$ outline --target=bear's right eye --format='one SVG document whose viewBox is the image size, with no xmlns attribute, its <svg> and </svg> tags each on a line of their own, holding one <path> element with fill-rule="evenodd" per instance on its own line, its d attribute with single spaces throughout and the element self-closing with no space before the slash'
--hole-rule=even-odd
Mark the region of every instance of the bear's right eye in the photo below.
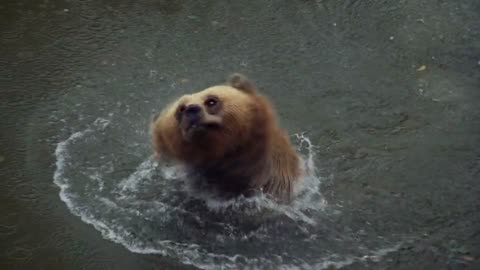
<svg viewBox="0 0 480 270">
<path fill-rule="evenodd" d="M 180 107 L 179 105 L 178 111 L 179 113 L 183 113 L 186 107 L 185 105 L 181 105 Z"/>
<path fill-rule="evenodd" d="M 182 105 L 178 107 L 175 114 L 175 117 L 179 122 L 181 118 L 183 113 L 184 112 L 186 107 L 185 105 Z"/>
</svg>

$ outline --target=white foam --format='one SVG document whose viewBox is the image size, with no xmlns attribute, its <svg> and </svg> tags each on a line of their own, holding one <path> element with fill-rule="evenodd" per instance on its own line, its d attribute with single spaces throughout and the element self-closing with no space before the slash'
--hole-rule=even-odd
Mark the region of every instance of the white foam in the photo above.
<svg viewBox="0 0 480 270">
<path fill-rule="evenodd" d="M 150 158 L 143 162 L 138 166 L 133 174 L 132 174 L 127 178 L 121 181 L 122 182 L 118 185 L 122 187 L 122 191 L 124 191 L 128 190 L 133 191 L 137 189 L 137 185 L 139 184 L 139 180 L 147 178 L 147 180 L 151 178 L 153 174 L 153 170 L 157 167 L 157 163 L 152 160 L 154 159 Z"/>
<path fill-rule="evenodd" d="M 57 147 L 55 151 L 56 161 L 56 170 L 54 173 L 54 183 L 60 187 L 60 196 L 61 200 L 65 202 L 71 211 L 74 207 L 73 203 L 69 197 L 70 196 L 67 192 L 70 186 L 68 183 L 69 179 L 64 176 L 65 169 L 68 163 L 68 158 L 70 157 L 68 151 L 68 145 L 81 138 L 86 134 L 92 131 L 91 129 L 86 129 L 85 131 L 73 133 L 67 140 L 58 143 Z M 80 215 L 79 213 L 75 213 L 73 214 Z"/>
<path fill-rule="evenodd" d="M 383 257 L 393 252 L 398 251 L 402 244 L 395 244 L 393 246 L 372 251 L 368 254 L 363 256 L 357 256 L 345 255 L 341 256 L 337 254 L 333 254 L 328 256 L 324 258 L 319 262 L 312 265 L 305 264 L 300 266 L 288 265 L 282 265 L 277 269 L 290 270 L 298 269 L 305 270 L 316 270 L 331 269 L 331 267 L 335 267 L 332 269 L 339 269 L 357 262 L 365 262 L 369 261 L 378 262 Z"/>
</svg>

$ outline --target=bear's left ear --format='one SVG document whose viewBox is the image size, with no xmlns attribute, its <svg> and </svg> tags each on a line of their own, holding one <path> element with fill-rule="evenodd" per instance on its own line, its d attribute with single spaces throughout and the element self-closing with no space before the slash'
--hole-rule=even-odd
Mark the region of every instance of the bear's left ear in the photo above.
<svg viewBox="0 0 480 270">
<path fill-rule="evenodd" d="M 249 80 L 246 76 L 243 75 L 238 73 L 235 73 L 229 76 L 227 83 L 231 86 L 248 94 L 255 94 L 257 93 L 257 89 L 253 82 Z"/>
</svg>

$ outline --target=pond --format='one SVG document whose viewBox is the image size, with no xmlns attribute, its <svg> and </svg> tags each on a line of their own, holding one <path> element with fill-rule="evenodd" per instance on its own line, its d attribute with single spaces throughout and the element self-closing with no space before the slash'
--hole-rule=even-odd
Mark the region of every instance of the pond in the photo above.
<svg viewBox="0 0 480 270">
<path fill-rule="evenodd" d="M 0 269 L 480 269 L 480 182 L 480 3 L 473 1 L 327 1 L 151 1 L 72 1 L 42 0 L 0 3 L 0 192 Z M 290 205 L 279 205 L 262 196 L 222 202 L 190 192 L 181 180 L 184 172 L 174 164 L 157 163 L 153 158 L 149 127 L 152 116 L 177 97 L 221 83 L 234 71 L 248 75 L 275 105 L 281 122 L 313 174 L 307 177 L 300 196 Z"/>
</svg>

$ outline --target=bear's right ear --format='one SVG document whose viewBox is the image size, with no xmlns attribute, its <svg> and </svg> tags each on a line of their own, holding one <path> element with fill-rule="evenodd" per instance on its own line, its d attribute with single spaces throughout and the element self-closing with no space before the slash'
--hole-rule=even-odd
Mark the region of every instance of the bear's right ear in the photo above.
<svg viewBox="0 0 480 270">
<path fill-rule="evenodd" d="M 257 90 L 257 89 L 253 82 L 250 81 L 247 77 L 243 75 L 238 73 L 235 73 L 229 76 L 227 83 L 231 86 L 248 94 L 256 94 Z"/>
</svg>

